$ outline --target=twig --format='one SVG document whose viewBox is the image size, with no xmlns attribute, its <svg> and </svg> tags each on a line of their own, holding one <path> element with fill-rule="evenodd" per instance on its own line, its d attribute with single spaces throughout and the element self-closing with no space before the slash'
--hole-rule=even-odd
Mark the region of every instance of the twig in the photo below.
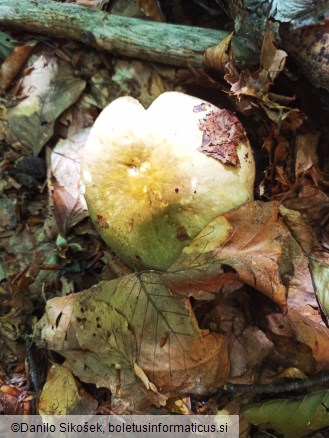
<svg viewBox="0 0 329 438">
<path fill-rule="evenodd" d="M 313 378 L 302 380 L 296 380 L 289 382 L 278 384 L 279 383 L 263 384 L 259 385 L 255 384 L 237 384 L 227 383 L 221 390 L 222 392 L 239 393 L 267 394 L 271 393 L 294 392 L 326 384 L 328 384 L 329 380 L 329 375 L 327 374 Z"/>
</svg>

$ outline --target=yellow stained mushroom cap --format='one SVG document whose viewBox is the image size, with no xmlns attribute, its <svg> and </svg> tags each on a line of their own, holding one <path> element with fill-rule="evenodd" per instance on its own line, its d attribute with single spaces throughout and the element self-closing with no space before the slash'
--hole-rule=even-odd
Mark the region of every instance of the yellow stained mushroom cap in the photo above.
<svg viewBox="0 0 329 438">
<path fill-rule="evenodd" d="M 133 97 L 120 97 L 106 107 L 95 122 L 85 148 L 82 166 L 82 178 L 85 188 L 85 196 L 91 218 L 104 241 L 129 265 L 138 270 L 147 268 L 165 270 L 173 263 L 181 251 L 212 219 L 253 199 L 255 168 L 252 151 L 242 126 L 236 117 L 227 110 L 218 108 L 207 102 L 179 92 L 166 92 L 159 96 L 147 110 Z"/>
</svg>

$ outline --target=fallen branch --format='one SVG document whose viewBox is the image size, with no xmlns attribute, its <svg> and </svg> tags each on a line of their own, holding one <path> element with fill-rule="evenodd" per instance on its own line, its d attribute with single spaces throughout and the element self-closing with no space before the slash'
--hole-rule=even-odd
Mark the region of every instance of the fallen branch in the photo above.
<svg viewBox="0 0 329 438">
<path fill-rule="evenodd" d="M 276 382 L 267 384 L 239 384 L 229 383 L 225 384 L 223 388 L 217 393 L 221 395 L 228 392 L 233 393 L 238 393 L 242 394 L 246 393 L 259 394 L 271 394 L 289 392 L 299 392 L 299 391 L 311 388 L 316 388 L 320 386 L 327 386 L 329 382 L 329 374 L 321 375 L 320 376 L 303 380 L 294 380 L 281 383 Z"/>
<path fill-rule="evenodd" d="M 34 0 L 21 0 L 16 2 L 12 0 L 0 0 L 0 25 L 31 32 L 35 32 L 49 36 L 76 40 L 98 49 L 105 50 L 117 55 L 185 67 L 189 64 L 198 67 L 202 65 L 203 52 L 209 47 L 214 45 L 227 36 L 227 32 L 210 29 L 169 24 L 118 16 L 76 5 L 59 3 L 54 1 Z"/>
</svg>

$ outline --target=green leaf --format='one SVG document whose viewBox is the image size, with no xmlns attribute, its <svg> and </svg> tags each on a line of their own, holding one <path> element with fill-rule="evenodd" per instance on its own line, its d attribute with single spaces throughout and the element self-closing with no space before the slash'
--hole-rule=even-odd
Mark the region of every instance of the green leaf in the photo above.
<svg viewBox="0 0 329 438">
<path fill-rule="evenodd" d="M 326 318 L 327 324 L 329 324 L 329 266 L 326 264 L 315 259 L 310 256 L 309 260 L 312 278 L 314 288 L 315 288 L 317 298 L 321 309 Z"/>
<path fill-rule="evenodd" d="M 0 31 L 0 60 L 2 60 L 9 56 L 13 50 L 18 44 L 9 34 Z"/>
<path fill-rule="evenodd" d="M 56 246 L 59 248 L 66 248 L 67 246 L 67 240 L 60 234 L 58 234 L 56 240 Z"/>
<path fill-rule="evenodd" d="M 317 430 L 329 426 L 329 390 L 315 392 L 303 397 L 287 399 L 277 399 L 268 401 L 261 403 L 256 403 L 245 406 L 242 410 L 243 415 L 253 424 L 259 424 L 268 423 L 278 432 L 283 434 L 287 438 L 298 438 Z"/>
</svg>

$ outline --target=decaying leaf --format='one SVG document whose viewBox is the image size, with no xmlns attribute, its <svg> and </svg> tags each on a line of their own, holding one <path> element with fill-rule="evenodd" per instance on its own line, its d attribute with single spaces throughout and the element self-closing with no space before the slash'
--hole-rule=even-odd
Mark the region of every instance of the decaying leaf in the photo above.
<svg viewBox="0 0 329 438">
<path fill-rule="evenodd" d="M 267 26 L 263 41 L 260 58 L 260 69 L 254 72 L 245 69 L 239 72 L 236 66 L 233 57 L 229 59 L 225 66 L 226 74 L 224 78 L 231 86 L 231 92 L 240 100 L 244 100 L 243 107 L 246 109 L 257 106 L 264 110 L 270 120 L 280 125 L 284 122 L 282 126 L 286 129 L 296 129 L 302 124 L 304 117 L 300 110 L 284 105 L 290 98 L 276 94 L 270 93 L 270 88 L 278 75 L 284 68 L 287 55 L 285 51 L 276 48 L 274 44 L 274 35 L 270 28 Z"/>
<path fill-rule="evenodd" d="M 13 51 L 4 61 L 1 66 L 0 73 L 0 92 L 3 93 L 7 88 L 18 73 L 29 56 L 32 50 L 35 43 L 31 43 L 23 46 L 16 47 Z"/>
<path fill-rule="evenodd" d="M 305 255 L 309 255 L 313 249 L 316 241 L 316 237 L 314 232 L 310 226 L 305 222 L 300 212 L 287 208 L 283 205 L 280 205 L 279 208 L 280 213 L 284 221 L 295 240 L 297 241 L 302 250 Z"/>
<path fill-rule="evenodd" d="M 275 39 L 273 34 L 268 27 L 263 37 L 263 42 L 261 50 L 260 59 L 261 69 L 259 73 L 259 78 L 262 80 L 265 91 L 274 80 L 277 76 L 283 69 L 285 65 L 285 60 L 288 54 L 282 50 L 277 49 L 274 43 Z"/>
<path fill-rule="evenodd" d="M 201 151 L 207 155 L 220 161 L 225 164 L 229 164 L 238 167 L 240 166 L 240 161 L 237 152 L 237 148 L 240 143 L 247 141 L 246 135 L 240 122 L 232 113 L 224 109 L 221 109 L 217 111 L 210 111 L 205 118 L 200 121 L 200 129 L 203 133 L 202 140 Z"/>
<path fill-rule="evenodd" d="M 329 336 L 328 330 L 321 325 L 304 316 L 297 311 L 291 308 L 287 315 L 277 314 L 268 314 L 266 317 L 268 327 L 272 333 L 272 339 L 276 349 L 283 357 L 287 357 L 287 364 L 293 364 L 305 373 L 310 374 L 316 372 L 328 372 L 329 368 L 329 352 L 328 348 Z"/>
<path fill-rule="evenodd" d="M 161 93 L 174 89 L 175 75 L 175 69 L 166 67 L 159 67 L 154 68 L 144 63 L 134 60 L 130 61 L 122 60 L 117 60 L 114 65 L 114 72 L 111 79 L 113 86 L 117 86 L 118 90 L 116 97 L 124 95 L 129 95 L 135 97 L 146 109 Z"/>
<path fill-rule="evenodd" d="M 230 341 L 230 362 L 231 366 L 230 373 L 230 378 L 248 375 L 252 374 L 269 355 L 273 346 L 273 344 L 259 328 L 248 326 L 240 336 L 232 337 Z"/>
<path fill-rule="evenodd" d="M 74 77 L 73 70 L 69 65 L 59 61 L 54 57 L 51 58 L 41 55 L 30 68 L 29 74 L 22 80 L 20 93 L 21 97 L 26 97 L 20 103 L 8 111 L 8 125 L 10 129 L 20 143 L 27 146 L 32 150 L 34 155 L 38 154 L 44 145 L 52 136 L 55 122 L 57 118 L 63 111 L 74 103 L 79 97 L 85 88 L 86 82 L 78 78 Z"/>
<path fill-rule="evenodd" d="M 155 21 L 161 22 L 165 21 L 165 19 L 158 1 L 156 0 L 138 0 L 138 5 L 140 9 L 146 16 L 151 18 Z"/>
<path fill-rule="evenodd" d="M 317 151 L 319 143 L 320 137 L 320 132 L 306 132 L 296 136 L 296 148 L 295 171 L 296 177 L 302 176 L 308 173 L 313 166 L 317 166 L 319 164 L 318 161 Z"/>
<path fill-rule="evenodd" d="M 97 406 L 97 401 L 92 398 L 91 396 L 81 389 L 81 385 L 77 381 L 68 369 L 61 365 L 53 364 L 48 373 L 47 380 L 40 395 L 39 406 L 39 415 L 74 415 L 93 414 Z"/>
<path fill-rule="evenodd" d="M 48 180 L 49 195 L 50 199 L 49 204 L 49 208 L 54 210 L 53 211 L 59 231 L 63 233 L 89 215 L 88 212 L 86 202 L 83 195 L 80 180 L 80 163 L 82 152 L 90 130 L 86 129 L 69 139 L 60 141 L 53 150 L 50 157 L 51 163 L 51 174 L 52 178 Z"/>
<path fill-rule="evenodd" d="M 289 240 L 289 244 L 286 253 L 286 269 L 285 276 L 289 276 L 288 289 L 288 296 L 287 303 L 289 308 L 296 310 L 304 316 L 307 316 L 316 322 L 323 324 L 321 317 L 317 311 L 318 305 L 310 271 L 308 256 L 312 253 L 316 239 L 314 232 L 308 224 L 307 225 L 298 211 L 292 210 L 280 205 L 279 210 L 284 222 L 288 228 L 293 238 Z"/>
<path fill-rule="evenodd" d="M 227 342 L 223 335 L 199 329 L 188 299 L 176 299 L 162 282 L 161 276 L 154 273 L 130 275 L 117 280 L 102 283 L 86 291 L 66 297 L 56 298 L 48 301 L 45 315 L 37 325 L 36 332 L 36 339 L 45 339 L 48 348 L 57 351 L 66 358 L 65 366 L 83 381 L 109 388 L 114 396 L 141 399 L 141 389 L 154 404 L 163 404 L 166 397 L 181 394 L 185 392 L 202 394 L 223 384 L 229 372 Z M 162 341 L 165 333 L 169 336 L 166 343 Z M 142 383 L 138 385 L 138 378 Z"/>
<path fill-rule="evenodd" d="M 204 56 L 204 64 L 211 69 L 216 70 L 221 73 L 225 73 L 225 67 L 228 61 L 234 57 L 233 52 L 231 46 L 231 40 L 234 33 L 230 33 L 227 37 L 220 41 L 218 45 L 209 48 L 205 51 Z"/>
<path fill-rule="evenodd" d="M 305 179 L 299 187 L 298 194 L 291 196 L 288 194 L 282 202 L 285 207 L 298 211 L 303 217 L 305 221 L 316 229 L 322 223 L 329 213 L 329 195 L 320 187 L 315 185 L 310 181 Z"/>
<path fill-rule="evenodd" d="M 171 266 L 170 270 L 175 276 L 168 275 L 166 279 L 174 290 L 181 291 L 190 291 L 191 282 L 195 282 L 195 289 L 200 281 L 203 289 L 214 293 L 219 290 L 222 283 L 220 275 L 224 273 L 223 266 L 229 266 L 237 272 L 240 281 L 249 285 L 263 293 L 284 309 L 286 305 L 286 288 L 282 283 L 280 271 L 280 265 L 283 259 L 283 251 L 289 232 L 279 217 L 278 203 L 274 202 L 265 203 L 255 200 L 221 216 L 210 222 L 188 247 L 185 247 L 175 263 Z"/>
</svg>

